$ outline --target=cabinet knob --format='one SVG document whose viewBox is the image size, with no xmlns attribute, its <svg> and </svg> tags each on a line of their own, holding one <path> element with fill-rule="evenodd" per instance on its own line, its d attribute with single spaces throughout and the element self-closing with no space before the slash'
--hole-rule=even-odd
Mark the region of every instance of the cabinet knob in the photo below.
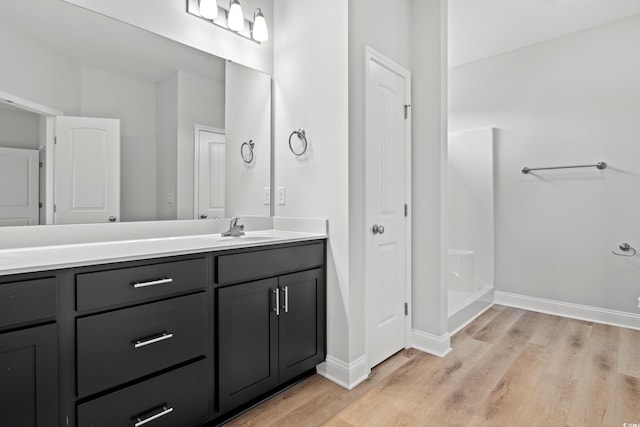
<svg viewBox="0 0 640 427">
<path fill-rule="evenodd" d="M 206 214 L 201 214 L 200 217 L 200 219 L 205 219 L 209 216 Z"/>
<path fill-rule="evenodd" d="M 108 220 L 110 221 L 108 222 L 116 222 L 117 218 L 114 216 L 110 216 Z"/>
</svg>

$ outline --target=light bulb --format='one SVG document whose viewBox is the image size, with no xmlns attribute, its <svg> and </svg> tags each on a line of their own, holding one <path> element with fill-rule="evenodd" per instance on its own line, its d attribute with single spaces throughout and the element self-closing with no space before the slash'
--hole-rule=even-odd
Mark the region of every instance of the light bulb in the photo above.
<svg viewBox="0 0 640 427">
<path fill-rule="evenodd" d="M 199 0 L 200 14 L 203 18 L 207 19 L 212 20 L 216 19 L 218 15 L 218 9 L 217 0 Z"/>
<path fill-rule="evenodd" d="M 238 32 L 244 29 L 245 22 L 243 13 L 242 8 L 238 0 L 231 0 L 228 16 L 228 27 L 230 30 Z"/>
<path fill-rule="evenodd" d="M 254 21 L 252 29 L 252 38 L 258 42 L 262 42 L 268 40 L 268 30 L 265 18 L 260 9 L 258 7 L 254 14 Z"/>
</svg>

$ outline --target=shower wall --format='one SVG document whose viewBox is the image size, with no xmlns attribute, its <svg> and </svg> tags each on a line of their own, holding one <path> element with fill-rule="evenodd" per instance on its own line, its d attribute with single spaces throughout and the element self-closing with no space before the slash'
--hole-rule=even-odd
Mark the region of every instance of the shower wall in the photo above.
<svg viewBox="0 0 640 427">
<path fill-rule="evenodd" d="M 498 128 L 496 148 L 496 291 L 566 304 L 576 304 L 626 313 L 630 325 L 640 327 L 638 300 L 640 293 L 640 256 L 625 258 L 615 256 L 610 252 L 626 241 L 640 250 L 640 58 L 638 51 L 640 36 L 640 14 L 633 17 L 451 69 L 449 75 L 450 131 L 473 128 L 490 124 Z M 538 172 L 525 175 L 520 172 L 524 166 L 532 167 L 596 163 L 606 161 L 607 169 L 572 169 Z"/>
<path fill-rule="evenodd" d="M 477 129 L 449 133 L 448 148 L 447 209 L 448 215 L 448 227 L 447 231 L 448 249 L 455 251 L 472 251 L 476 287 L 492 287 L 494 282 L 494 212 L 493 195 L 494 191 L 493 166 L 493 150 L 494 128 L 481 128 Z"/>
</svg>

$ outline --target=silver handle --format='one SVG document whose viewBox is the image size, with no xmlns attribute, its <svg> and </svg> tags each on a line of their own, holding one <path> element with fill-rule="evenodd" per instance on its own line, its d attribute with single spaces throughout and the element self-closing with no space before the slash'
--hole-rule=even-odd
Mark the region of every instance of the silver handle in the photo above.
<svg viewBox="0 0 640 427">
<path fill-rule="evenodd" d="M 136 418 L 137 422 L 134 425 L 134 427 L 138 427 L 143 425 L 149 422 L 164 416 L 174 411 L 172 407 L 167 408 L 166 406 L 162 406 L 162 411 L 156 414 L 150 416 L 144 419 L 138 418 Z"/>
<path fill-rule="evenodd" d="M 163 284 L 172 283 L 173 279 L 171 278 L 164 278 L 156 280 L 143 282 L 135 282 L 131 285 L 135 288 L 141 288 L 150 286 L 154 286 Z"/>
<path fill-rule="evenodd" d="M 374 224 L 372 227 L 372 232 L 374 235 L 377 234 L 384 234 L 385 229 L 383 225 L 378 225 Z"/>
<path fill-rule="evenodd" d="M 109 222 L 116 222 L 117 218 L 115 216 L 111 216 L 108 218 Z"/>
<path fill-rule="evenodd" d="M 284 312 L 287 313 L 288 313 L 288 286 L 287 286 L 283 288 L 284 296 L 284 306 L 283 304 Z"/>
<path fill-rule="evenodd" d="M 152 344 L 173 338 L 173 334 L 169 333 L 163 333 L 163 334 L 148 339 L 138 340 L 134 342 L 134 348 L 139 348 Z"/>
<path fill-rule="evenodd" d="M 277 289 L 273 290 L 273 294 L 274 293 L 276 298 L 275 307 L 275 308 L 273 309 L 278 317 L 280 314 L 280 304 L 279 291 L 280 290 Z"/>
</svg>

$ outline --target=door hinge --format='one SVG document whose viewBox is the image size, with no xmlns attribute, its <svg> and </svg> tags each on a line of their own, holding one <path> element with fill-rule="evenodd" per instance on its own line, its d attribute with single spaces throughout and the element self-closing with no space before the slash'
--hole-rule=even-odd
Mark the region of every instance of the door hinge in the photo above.
<svg viewBox="0 0 640 427">
<path fill-rule="evenodd" d="M 54 145 L 58 144 L 57 143 L 57 136 L 54 136 Z"/>
<path fill-rule="evenodd" d="M 408 316 L 408 303 L 405 302 L 404 305 L 404 310 L 405 316 Z"/>
<path fill-rule="evenodd" d="M 408 117 L 408 110 L 411 106 L 411 104 L 408 104 L 404 105 L 404 118 L 407 119 Z"/>
<path fill-rule="evenodd" d="M 39 168 L 43 168 L 43 162 L 39 162 Z"/>
<path fill-rule="evenodd" d="M 43 207 L 43 203 L 41 202 L 39 202 L 39 208 L 42 209 Z"/>
<path fill-rule="evenodd" d="M 404 216 L 407 217 L 408 217 L 408 204 L 405 204 L 404 207 Z"/>
<path fill-rule="evenodd" d="M 53 211 L 54 213 L 57 212 L 57 207 L 54 203 L 53 207 Z"/>
</svg>

